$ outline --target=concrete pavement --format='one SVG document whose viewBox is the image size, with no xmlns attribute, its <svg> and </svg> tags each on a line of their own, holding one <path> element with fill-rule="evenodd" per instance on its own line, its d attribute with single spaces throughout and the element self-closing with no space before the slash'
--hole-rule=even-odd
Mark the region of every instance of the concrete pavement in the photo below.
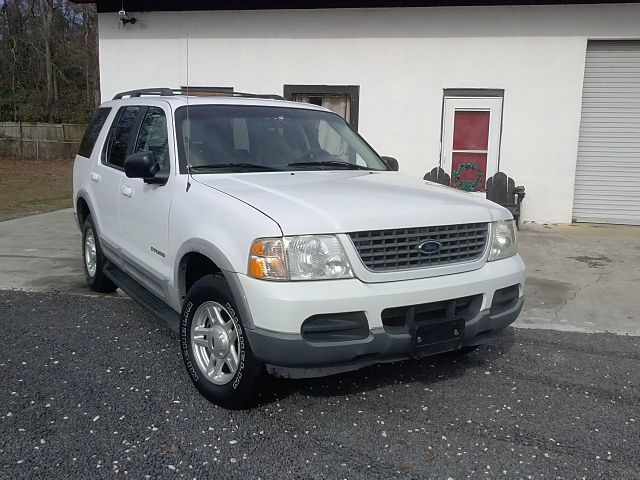
<svg viewBox="0 0 640 480">
<path fill-rule="evenodd" d="M 640 309 L 638 302 L 640 279 L 640 227 L 579 224 L 575 225 L 557 226 L 524 225 L 520 233 L 520 249 L 528 268 L 525 309 L 514 326 L 585 332 L 611 332 L 625 334 L 640 335 Z M 55 291 L 87 295 L 91 294 L 84 284 L 80 254 L 80 234 L 74 223 L 71 209 L 0 222 L 0 289 L 16 289 L 32 291 Z"/>
<path fill-rule="evenodd" d="M 593 224 L 575 224 L 552 226 L 526 225 L 520 235 L 520 250 L 528 269 L 527 274 L 525 309 L 514 326 L 523 327 L 586 332 L 612 332 L 622 334 L 640 335 L 640 227 Z"/>
<path fill-rule="evenodd" d="M 81 259 L 81 235 L 75 224 L 72 208 L 0 222 L 0 289 L 17 289 L 31 291 L 57 291 L 86 294 L 90 293 L 84 281 Z"/>
</svg>

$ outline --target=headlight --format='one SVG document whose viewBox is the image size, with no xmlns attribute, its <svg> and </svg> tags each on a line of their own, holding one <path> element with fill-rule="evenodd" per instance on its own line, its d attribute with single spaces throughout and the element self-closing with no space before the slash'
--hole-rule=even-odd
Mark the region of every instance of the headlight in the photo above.
<svg viewBox="0 0 640 480">
<path fill-rule="evenodd" d="M 512 219 L 506 221 L 497 221 L 492 223 L 492 229 L 491 248 L 488 261 L 492 261 L 506 258 L 514 255 L 518 253 L 515 223 Z"/>
<path fill-rule="evenodd" d="M 299 236 L 256 240 L 251 248 L 249 260 L 249 275 L 253 277 L 268 280 L 318 280 L 348 278 L 352 278 L 353 274 L 349 262 L 339 241 L 335 236 L 319 235 L 317 236 Z"/>
</svg>

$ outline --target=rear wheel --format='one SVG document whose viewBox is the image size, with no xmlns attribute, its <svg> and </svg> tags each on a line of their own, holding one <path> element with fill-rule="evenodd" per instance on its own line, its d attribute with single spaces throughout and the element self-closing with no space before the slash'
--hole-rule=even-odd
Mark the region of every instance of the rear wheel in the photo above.
<svg viewBox="0 0 640 480">
<path fill-rule="evenodd" d="M 83 268 L 86 282 L 90 289 L 97 292 L 113 292 L 118 288 L 104 273 L 104 269 L 106 261 L 103 254 L 93 221 L 90 215 L 84 221 L 82 232 L 82 246 Z"/>
<path fill-rule="evenodd" d="M 208 275 L 195 282 L 188 292 L 182 311 L 180 331 L 182 354 L 185 365 L 192 381 L 201 394 L 210 401 L 226 408 L 233 409 L 244 408 L 253 395 L 262 366 L 253 355 L 240 318 L 234 297 L 225 279 L 221 276 Z"/>
</svg>

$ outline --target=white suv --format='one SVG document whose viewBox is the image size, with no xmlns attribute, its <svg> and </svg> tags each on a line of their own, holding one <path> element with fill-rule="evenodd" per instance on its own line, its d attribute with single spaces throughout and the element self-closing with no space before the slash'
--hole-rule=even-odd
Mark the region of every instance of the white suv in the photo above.
<svg viewBox="0 0 640 480">
<path fill-rule="evenodd" d="M 522 307 L 525 267 L 517 252 L 516 231 L 508 210 L 471 194 L 401 175 L 394 159 L 380 156 L 339 116 L 321 107 L 256 95 L 190 96 L 168 89 L 125 92 L 98 108 L 85 134 L 74 167 L 74 205 L 81 232 L 86 283 L 95 291 L 114 291 L 117 286 L 167 322 L 178 332 L 186 368 L 197 389 L 208 399 L 227 408 L 240 408 L 252 394 L 261 371 L 292 378 L 328 375 L 373 364 L 447 352 L 464 353 L 491 340 L 516 319 Z"/>
</svg>

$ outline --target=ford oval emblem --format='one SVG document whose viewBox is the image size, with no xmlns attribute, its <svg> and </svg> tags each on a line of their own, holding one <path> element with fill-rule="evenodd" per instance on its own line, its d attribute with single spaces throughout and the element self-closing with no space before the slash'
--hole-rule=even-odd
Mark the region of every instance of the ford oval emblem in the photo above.
<svg viewBox="0 0 640 480">
<path fill-rule="evenodd" d="M 428 254 L 436 253 L 437 252 L 442 248 L 442 244 L 441 243 L 436 241 L 430 240 L 431 241 L 426 241 L 422 243 L 417 246 L 417 249 L 423 253 Z"/>
</svg>

